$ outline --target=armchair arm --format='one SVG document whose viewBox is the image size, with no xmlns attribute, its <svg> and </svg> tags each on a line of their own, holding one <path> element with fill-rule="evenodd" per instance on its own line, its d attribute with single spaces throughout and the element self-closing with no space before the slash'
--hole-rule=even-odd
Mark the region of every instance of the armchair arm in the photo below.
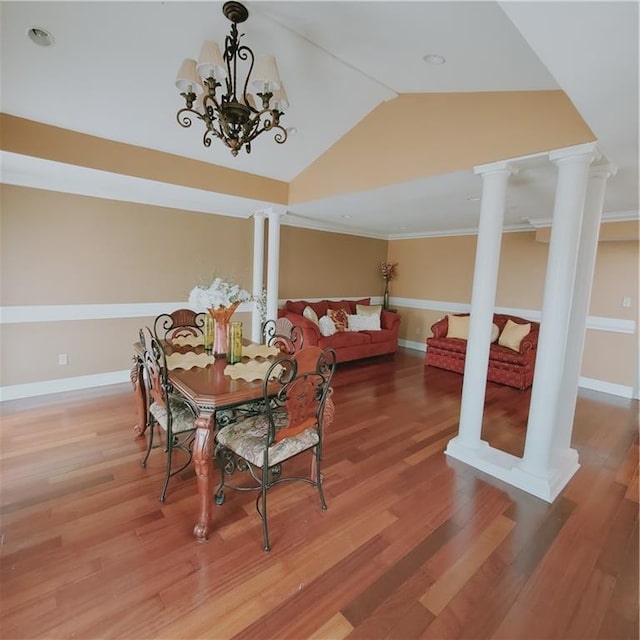
<svg viewBox="0 0 640 640">
<path fill-rule="evenodd" d="M 443 338 L 447 336 L 448 328 L 448 319 L 446 315 L 445 317 L 441 319 L 435 323 L 431 326 L 431 330 L 433 334 L 433 337 L 438 338 Z"/>
<path fill-rule="evenodd" d="M 399 328 L 401 320 L 400 314 L 392 312 L 383 309 L 381 312 L 380 321 L 380 325 L 382 329 L 389 329 L 394 331 L 399 332 Z"/>
<path fill-rule="evenodd" d="M 524 356 L 527 360 L 531 360 L 535 359 L 537 348 L 539 333 L 539 325 L 533 323 L 531 330 L 521 341 L 520 346 L 519 353 Z"/>
<path fill-rule="evenodd" d="M 303 316 L 296 314 L 285 309 L 280 309 L 278 312 L 278 317 L 283 317 L 289 319 L 293 324 L 298 326 L 302 329 L 303 335 L 303 347 L 316 346 L 321 335 L 318 327 L 315 323 Z"/>
</svg>

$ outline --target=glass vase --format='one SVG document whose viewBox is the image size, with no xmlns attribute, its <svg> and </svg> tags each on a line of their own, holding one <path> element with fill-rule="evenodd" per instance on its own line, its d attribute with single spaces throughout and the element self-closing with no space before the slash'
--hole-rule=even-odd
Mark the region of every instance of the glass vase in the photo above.
<svg viewBox="0 0 640 640">
<path fill-rule="evenodd" d="M 385 289 L 383 297 L 383 309 L 388 311 L 389 307 L 389 292 L 388 287 L 385 287 Z"/>
<path fill-rule="evenodd" d="M 242 345 L 243 323 L 238 321 L 230 323 L 228 334 L 228 342 L 229 340 L 227 355 L 228 364 L 234 364 L 240 362 L 242 359 Z"/>
<path fill-rule="evenodd" d="M 213 348 L 213 355 L 217 358 L 221 358 L 226 357 L 228 348 L 228 334 L 230 319 L 240 303 L 234 303 L 227 307 L 223 306 L 208 309 L 208 312 L 215 321 Z"/>
</svg>

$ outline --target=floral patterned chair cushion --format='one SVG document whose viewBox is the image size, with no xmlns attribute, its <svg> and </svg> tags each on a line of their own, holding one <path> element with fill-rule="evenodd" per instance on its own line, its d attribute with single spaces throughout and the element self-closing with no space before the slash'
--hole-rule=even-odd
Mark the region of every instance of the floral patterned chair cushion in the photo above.
<svg viewBox="0 0 640 640">
<path fill-rule="evenodd" d="M 194 414 L 187 404 L 178 398 L 170 397 L 169 401 L 172 418 L 172 433 L 178 433 L 195 429 L 195 418 Z M 150 412 L 164 430 L 166 431 L 168 427 L 167 418 L 167 410 L 165 406 L 155 401 L 150 408 Z"/>
<path fill-rule="evenodd" d="M 263 413 L 243 419 L 222 429 L 217 434 L 217 440 L 220 445 L 231 450 L 255 466 L 262 468 L 268 428 L 268 418 Z M 268 462 L 269 467 L 280 463 L 289 458 L 318 444 L 319 438 L 317 430 L 313 428 L 308 428 L 295 436 L 285 438 L 279 442 L 275 442 L 269 447 Z M 279 412 L 274 416 L 277 430 L 281 429 L 288 424 L 288 416 L 286 412 Z"/>
</svg>

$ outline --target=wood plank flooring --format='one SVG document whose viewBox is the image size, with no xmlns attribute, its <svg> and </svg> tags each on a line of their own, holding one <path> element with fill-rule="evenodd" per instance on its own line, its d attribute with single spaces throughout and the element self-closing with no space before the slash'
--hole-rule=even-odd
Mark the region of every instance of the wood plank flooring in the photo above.
<svg viewBox="0 0 640 640">
<path fill-rule="evenodd" d="M 334 387 L 336 417 L 327 434 L 323 469 L 328 510 L 322 513 L 316 491 L 302 483 L 280 485 L 269 494 L 271 553 L 264 553 L 254 494 L 232 492 L 223 506 L 214 507 L 215 529 L 208 543 L 198 544 L 191 535 L 197 504 L 194 473 L 190 468 L 171 480 L 165 505 L 157 501 L 165 464 L 162 449 L 154 450 L 147 470 L 139 467 L 146 442 L 134 436 L 135 406 L 129 385 L 3 403 L 0 433 L 1 482 L 0 636 L 3 640 L 35 638 L 212 639 L 413 639 L 638 639 L 638 402 L 581 390 L 573 439 L 582 467 L 557 500 L 551 505 L 446 457 L 442 451 L 457 429 L 463 376 L 423 366 L 423 354 L 402 349 L 394 356 L 338 366 Z M 522 454 L 530 394 L 489 382 L 482 438 L 515 455 Z M 310 461 L 305 457 L 292 465 L 304 471 Z"/>
</svg>

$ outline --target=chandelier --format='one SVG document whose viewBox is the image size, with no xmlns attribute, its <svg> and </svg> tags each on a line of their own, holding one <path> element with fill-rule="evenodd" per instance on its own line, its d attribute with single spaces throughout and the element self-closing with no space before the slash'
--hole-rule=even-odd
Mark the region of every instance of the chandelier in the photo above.
<svg viewBox="0 0 640 640">
<path fill-rule="evenodd" d="M 203 43 L 198 61 L 187 59 L 183 61 L 176 79 L 176 86 L 185 100 L 186 106 L 177 112 L 178 123 L 185 128 L 191 127 L 193 115 L 203 121 L 206 129 L 203 138 L 204 147 L 210 147 L 213 139 L 218 138 L 229 148 L 235 157 L 244 145 L 247 153 L 251 153 L 251 142 L 264 131 L 274 131 L 274 140 L 281 145 L 287 138 L 287 131 L 280 124 L 280 118 L 289 105 L 286 94 L 278 73 L 275 58 L 269 55 L 260 56 L 256 59 L 252 50 L 247 46 L 239 43 L 244 34 L 238 35 L 237 24 L 248 20 L 248 11 L 240 2 L 228 1 L 223 6 L 223 15 L 232 22 L 230 34 L 226 36 L 223 56 L 216 42 L 207 41 Z M 238 78 L 244 68 L 246 72 L 243 80 Z"/>
</svg>

